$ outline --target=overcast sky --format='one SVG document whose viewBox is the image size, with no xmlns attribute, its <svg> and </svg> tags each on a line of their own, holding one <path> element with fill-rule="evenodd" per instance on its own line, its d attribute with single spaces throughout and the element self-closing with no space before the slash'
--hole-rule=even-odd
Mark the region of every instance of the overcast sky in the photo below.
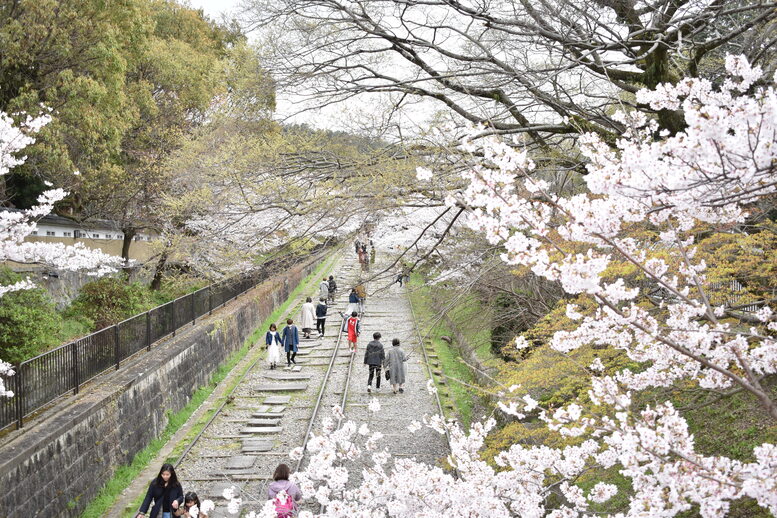
<svg viewBox="0 0 777 518">
<path fill-rule="evenodd" d="M 325 128 L 362 133 L 362 126 L 370 126 L 371 113 L 376 110 L 370 100 L 354 99 L 347 103 L 334 105 L 320 109 L 297 114 L 298 108 L 297 97 L 292 93 L 278 91 L 277 102 L 275 116 L 277 120 L 285 122 L 305 123 L 318 128 Z M 203 9 L 208 16 L 216 20 L 220 20 L 222 14 L 236 12 L 238 7 L 242 0 L 177 0 L 181 3 L 187 3 L 193 7 Z M 419 105 L 416 109 L 428 113 L 428 109 L 422 110 Z M 253 38 L 249 34 L 249 41 Z"/>
</svg>

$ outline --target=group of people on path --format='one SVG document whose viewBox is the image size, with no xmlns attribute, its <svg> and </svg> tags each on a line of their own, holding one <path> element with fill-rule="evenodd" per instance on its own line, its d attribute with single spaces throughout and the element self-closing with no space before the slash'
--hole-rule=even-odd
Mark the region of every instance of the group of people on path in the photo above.
<svg viewBox="0 0 777 518">
<path fill-rule="evenodd" d="M 156 478 L 151 481 L 145 497 L 135 518 L 171 518 L 175 517 L 188 518 L 208 518 L 206 512 L 210 512 L 210 508 L 204 509 L 196 493 L 191 491 L 184 495 L 181 483 L 178 480 L 174 467 L 166 462 L 161 468 Z M 289 480 L 291 471 L 288 465 L 282 463 L 274 470 L 273 481 L 268 488 L 268 499 L 274 502 L 277 518 L 290 518 L 297 515 L 298 509 L 297 502 L 302 499 L 302 494 L 297 484 Z M 212 507 L 212 502 L 207 501 Z"/>
<path fill-rule="evenodd" d="M 190 518 L 207 518 L 207 514 L 203 509 L 197 494 L 193 492 L 184 493 L 181 484 L 178 480 L 173 464 L 165 463 L 161 468 L 156 478 L 151 481 L 145 497 L 135 518 L 145 518 L 148 512 L 148 518 L 171 518 L 175 517 Z M 149 510 L 153 500 L 153 505 Z"/>
<path fill-rule="evenodd" d="M 280 333 L 277 331 L 277 327 L 274 323 L 270 324 L 269 329 L 266 333 L 265 338 L 265 342 L 268 352 L 267 359 L 270 369 L 275 369 L 281 360 L 281 348 L 286 352 L 286 360 L 288 368 L 297 363 L 295 360 L 300 340 L 298 328 L 294 323 L 292 319 L 287 319 L 286 325 Z"/>
<path fill-rule="evenodd" d="M 369 252 L 368 254 L 367 243 L 362 243 L 358 238 L 354 243 L 355 251 L 357 255 L 360 266 L 363 271 L 369 271 L 370 264 L 374 264 L 376 256 L 376 251 L 372 240 L 369 240 Z"/>
<path fill-rule="evenodd" d="M 338 285 L 331 274 L 328 278 L 324 277 L 319 286 L 319 302 L 314 307 L 311 296 L 306 298 L 306 302 L 302 305 L 300 323 L 303 339 L 310 339 L 314 326 L 320 339 L 325 334 L 325 324 L 328 310 L 327 301 L 334 300 Z M 297 364 L 295 359 L 299 349 L 300 337 L 299 329 L 294 323 L 293 319 L 289 318 L 286 322 L 286 326 L 279 333 L 276 325 L 272 323 L 265 335 L 265 345 L 268 352 L 267 361 L 271 369 L 275 369 L 281 361 L 281 351 L 285 351 L 287 367 Z"/>
<path fill-rule="evenodd" d="M 368 343 L 364 357 L 364 364 L 368 366 L 368 373 L 367 392 L 372 392 L 372 383 L 374 378 L 376 391 L 380 391 L 381 383 L 381 368 L 385 369 L 385 377 L 390 383 L 394 394 L 400 393 L 404 393 L 404 387 L 406 376 L 405 364 L 409 357 L 400 347 L 400 341 L 397 337 L 392 339 L 392 347 L 386 352 L 383 345 L 380 341 L 382 335 L 378 332 L 374 332 L 372 341 Z"/>
<path fill-rule="evenodd" d="M 275 369 L 281 361 L 281 351 L 285 352 L 287 367 L 297 364 L 295 358 L 299 348 L 301 327 L 302 339 L 311 339 L 314 327 L 319 339 L 325 336 L 325 326 L 329 307 L 328 303 L 334 300 L 338 288 L 334 278 L 331 274 L 328 278 L 324 277 L 318 288 L 319 301 L 315 306 L 311 297 L 307 297 L 301 308 L 299 329 L 292 319 L 287 319 L 285 328 L 279 332 L 275 324 L 271 324 L 265 335 L 265 345 L 268 351 L 267 359 L 270 369 Z M 365 285 L 361 283 L 351 289 L 349 296 L 349 303 L 345 313 L 341 313 L 343 320 L 342 332 L 347 333 L 349 346 L 354 353 L 356 350 L 357 339 L 360 332 L 359 315 L 363 314 L 365 309 L 366 292 Z"/>
</svg>

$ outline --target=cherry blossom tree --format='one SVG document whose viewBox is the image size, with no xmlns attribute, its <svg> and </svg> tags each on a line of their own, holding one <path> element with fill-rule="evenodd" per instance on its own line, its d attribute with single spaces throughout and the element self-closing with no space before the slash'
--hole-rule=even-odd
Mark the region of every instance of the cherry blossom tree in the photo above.
<svg viewBox="0 0 777 518">
<path fill-rule="evenodd" d="M 467 207 L 466 224 L 503 248 L 505 263 L 529 267 L 536 275 L 559 283 L 568 294 L 590 296 L 597 304 L 593 313 L 569 304 L 566 315 L 579 324 L 571 331 L 557 331 L 550 344 L 562 353 L 590 344 L 620 349 L 642 368 L 607 374 L 600 359 L 590 364 L 591 387 L 586 401 L 574 401 L 560 408 L 546 408 L 515 385 L 505 389 L 499 409 L 518 418 L 535 417 L 569 442 L 566 447 L 514 444 L 494 457 L 498 470 L 484 461 L 478 453 L 495 421 L 474 424 L 468 433 L 438 416 L 424 417 L 424 425 L 450 437 L 449 471 L 402 457 L 393 459 L 380 445 L 381 434 L 355 422 L 327 420 L 322 431 L 308 442 L 309 464 L 295 476 L 303 492 L 324 507 L 321 516 L 468 516 L 570 517 L 603 514 L 599 506 L 621 491 L 606 479 L 582 489 L 580 476 L 613 468 L 629 480 L 628 502 L 610 517 L 665 517 L 695 508 L 704 517 L 725 516 L 732 502 L 747 497 L 777 515 L 777 446 L 765 443 L 754 448 L 750 462 L 699 453 L 683 415 L 668 401 L 646 405 L 635 402 L 637 392 L 682 381 L 710 390 L 740 390 L 751 394 L 771 417 L 777 420 L 777 404 L 762 383 L 765 376 L 777 373 L 777 323 L 767 302 L 750 317 L 731 307 L 711 305 L 704 272 L 707 265 L 695 258 L 694 231 L 706 228 L 729 228 L 740 224 L 777 190 L 777 94 L 774 85 L 757 86 L 761 71 L 739 56 L 725 59 L 729 77 L 720 87 L 696 78 L 637 93 L 638 103 L 682 112 L 687 129 L 672 135 L 659 132 L 654 121 L 635 111 L 615 115 L 628 129 L 613 149 L 594 134 L 583 135 L 580 150 L 588 158 L 587 193 L 564 196 L 555 193 L 550 184 L 533 174 L 535 166 L 528 153 L 498 139 L 463 142 L 463 147 L 482 159 L 466 173 L 470 187 L 447 198 L 450 207 Z M 608 268 L 627 263 L 641 273 L 639 282 L 612 274 Z M 662 298 L 653 311 L 638 303 L 641 294 L 658 288 Z M 270 502 L 252 516 L 274 516 Z M 635 225 L 652 230 L 647 234 L 629 233 Z M 414 422 L 407 431 L 415 434 L 423 425 Z M 335 418 L 343 420 L 342 411 L 335 407 Z M 516 347 L 529 346 L 519 336 Z"/>
<path fill-rule="evenodd" d="M 114 271 L 123 264 L 121 258 L 110 256 L 98 250 L 92 250 L 80 243 L 70 246 L 59 243 L 27 242 L 23 240 L 34 231 L 39 219 L 52 211 L 55 203 L 63 199 L 67 194 L 63 189 L 51 189 L 42 193 L 38 198 L 38 205 L 30 209 L 18 211 L 0 211 L 0 261 L 9 261 L 28 264 L 45 264 L 60 270 L 71 271 L 85 270 L 95 275 L 104 275 Z M 49 122 L 52 118 L 47 114 L 36 117 L 27 116 L 19 125 L 6 113 L 0 111 L 0 175 L 5 175 L 15 167 L 24 163 L 25 157 L 19 154 L 35 141 L 32 135 Z M 13 284 L 0 286 L 0 297 L 9 292 L 33 288 L 35 285 L 29 278 Z M 0 361 L 0 375 L 6 376 L 13 374 L 10 364 Z M 6 389 L 0 377 L 0 397 L 6 396 L 10 397 L 14 394 Z"/>
</svg>

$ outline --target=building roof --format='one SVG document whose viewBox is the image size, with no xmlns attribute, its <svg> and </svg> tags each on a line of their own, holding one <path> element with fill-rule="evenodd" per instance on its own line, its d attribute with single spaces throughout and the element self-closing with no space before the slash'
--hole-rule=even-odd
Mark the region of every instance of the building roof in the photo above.
<svg viewBox="0 0 777 518">
<path fill-rule="evenodd" d="M 49 214 L 39 219 L 37 223 L 44 225 L 52 225 L 72 227 L 88 230 L 104 230 L 121 231 L 119 223 L 115 221 L 102 219 L 92 219 L 85 221 L 79 221 L 54 214 Z M 17 212 L 21 212 L 21 209 L 11 208 L 0 208 L 0 211 Z"/>
</svg>

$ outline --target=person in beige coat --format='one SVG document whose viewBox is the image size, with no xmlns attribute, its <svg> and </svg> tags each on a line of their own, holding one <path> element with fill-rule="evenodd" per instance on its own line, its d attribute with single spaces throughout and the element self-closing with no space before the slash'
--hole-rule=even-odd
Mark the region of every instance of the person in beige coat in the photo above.
<svg viewBox="0 0 777 518">
<path fill-rule="evenodd" d="M 303 338 L 311 338 L 311 333 L 316 323 L 315 308 L 312 302 L 312 298 L 307 296 L 306 303 L 302 305 L 300 323 L 303 333 Z"/>
<path fill-rule="evenodd" d="M 384 369 L 389 372 L 389 377 L 392 388 L 394 394 L 404 392 L 404 385 L 406 376 L 405 363 L 409 357 L 400 347 L 400 340 L 395 337 L 392 341 L 392 347 L 387 352 L 383 361 Z"/>
</svg>

